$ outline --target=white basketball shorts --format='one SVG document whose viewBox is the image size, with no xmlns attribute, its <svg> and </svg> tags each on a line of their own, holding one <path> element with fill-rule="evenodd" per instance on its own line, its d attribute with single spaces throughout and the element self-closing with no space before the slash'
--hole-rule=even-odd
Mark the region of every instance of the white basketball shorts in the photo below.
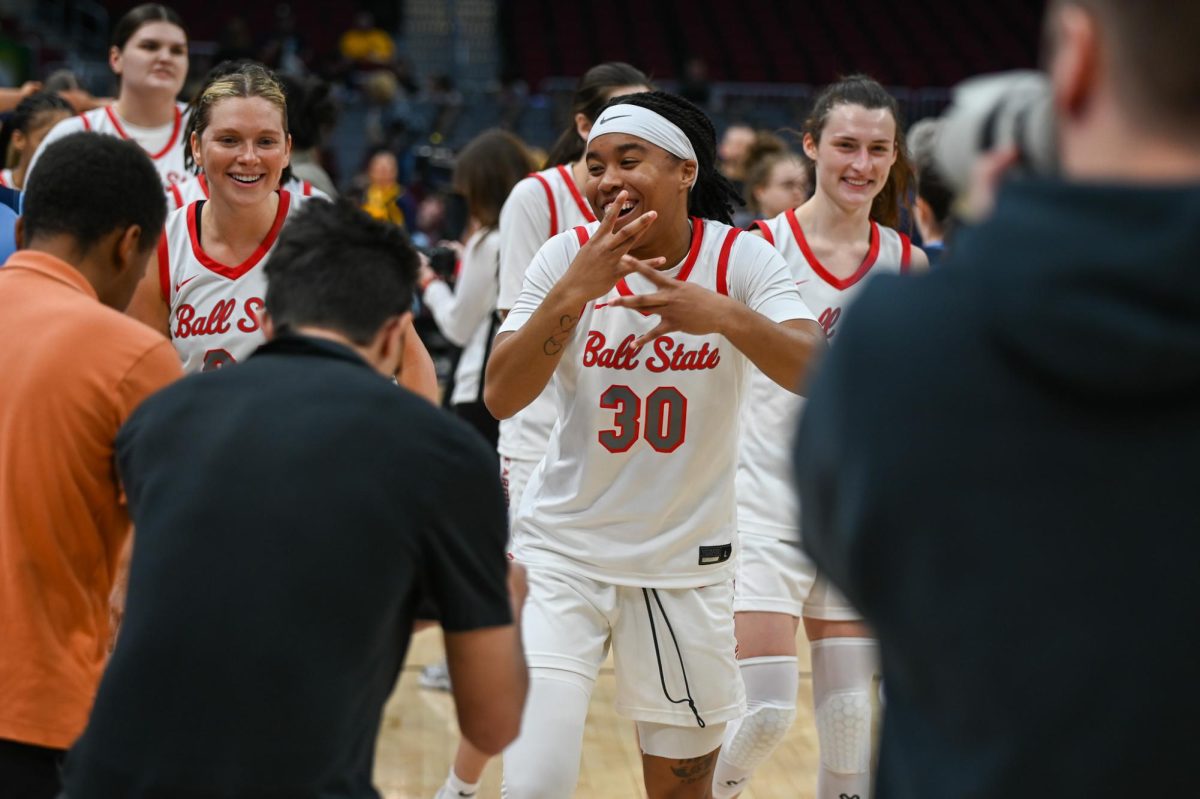
<svg viewBox="0 0 1200 799">
<path fill-rule="evenodd" d="M 771 612 L 830 621 L 860 621 L 862 616 L 818 570 L 797 543 L 766 536 L 743 532 L 739 534 L 740 550 L 736 574 L 734 612 Z"/>
<path fill-rule="evenodd" d="M 616 680 L 616 711 L 629 719 L 683 727 L 698 727 L 697 713 L 708 726 L 741 717 L 745 711 L 745 693 L 736 660 L 731 582 L 690 589 L 650 589 L 613 585 L 563 571 L 532 565 L 528 571 L 529 591 L 522 617 L 523 643 L 530 668 L 562 669 L 595 681 L 611 644 Z M 694 701 L 695 713 L 689 708 L 688 697 Z"/>
</svg>

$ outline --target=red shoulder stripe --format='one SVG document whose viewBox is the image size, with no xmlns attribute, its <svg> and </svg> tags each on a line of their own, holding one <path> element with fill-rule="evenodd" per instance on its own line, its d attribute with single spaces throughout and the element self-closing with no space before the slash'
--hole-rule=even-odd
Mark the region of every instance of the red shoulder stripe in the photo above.
<svg viewBox="0 0 1200 799">
<path fill-rule="evenodd" d="M 558 222 L 556 204 L 552 189 L 547 179 L 539 173 L 531 173 L 530 177 L 534 178 L 541 183 L 546 195 L 550 214 L 550 228 L 548 238 L 555 236 L 557 233 Z"/>
<path fill-rule="evenodd" d="M 910 237 L 903 233 L 899 233 L 902 246 L 902 253 L 900 267 L 901 274 L 909 272 L 911 264 L 911 253 L 912 247 Z"/>
<path fill-rule="evenodd" d="M 160 288 L 164 302 L 170 307 L 170 283 L 169 250 L 167 240 L 167 232 L 164 230 L 158 243 L 157 254 Z"/>
<path fill-rule="evenodd" d="M 597 220 L 591 208 L 581 195 L 570 171 L 563 165 L 558 165 L 557 170 L 562 178 L 581 213 L 587 222 L 595 222 Z"/>
<path fill-rule="evenodd" d="M 85 113 L 84 115 L 82 112 L 79 116 L 81 120 L 85 130 L 90 131 L 91 129 L 91 124 Z"/>
<path fill-rule="evenodd" d="M 171 184 L 169 187 L 169 191 L 174 200 L 176 209 L 183 207 L 184 201 L 181 192 L 175 184 Z"/>
<path fill-rule="evenodd" d="M 720 253 L 717 266 L 716 285 L 716 289 L 719 294 L 728 296 L 727 276 L 729 259 L 732 247 L 736 239 L 743 231 L 742 229 L 734 228 L 728 231 L 724 240 Z"/>
<path fill-rule="evenodd" d="M 574 228 L 574 232 L 575 232 L 581 247 L 587 244 L 590 237 L 589 233 L 585 226 L 578 226 Z"/>
<path fill-rule="evenodd" d="M 765 240 L 774 247 L 776 245 L 770 228 L 764 220 L 755 220 L 752 224 L 761 232 Z"/>
</svg>

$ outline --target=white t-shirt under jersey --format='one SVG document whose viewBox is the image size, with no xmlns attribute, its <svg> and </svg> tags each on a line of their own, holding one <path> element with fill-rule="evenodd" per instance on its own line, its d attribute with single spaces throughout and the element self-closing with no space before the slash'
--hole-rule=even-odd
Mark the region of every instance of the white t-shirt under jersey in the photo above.
<svg viewBox="0 0 1200 799">
<path fill-rule="evenodd" d="M 737 475 L 738 521 L 740 531 L 792 541 L 799 541 L 799 509 L 791 477 L 790 446 L 805 400 L 779 387 L 756 367 L 750 365 L 749 396 L 743 407 L 742 439 Z M 892 229 L 872 223 L 869 251 L 855 274 L 842 280 L 833 276 L 820 263 L 809 247 L 792 209 L 772 219 L 755 223 L 786 260 L 802 298 L 816 316 L 832 346 L 835 342 L 839 317 L 865 283 L 866 276 L 884 272 L 906 271 L 911 247 L 907 238 Z"/>
<path fill-rule="evenodd" d="M 731 578 L 737 542 L 734 491 L 740 406 L 747 359 L 722 336 L 672 333 L 633 351 L 632 341 L 658 324 L 658 317 L 608 304 L 620 294 L 653 292 L 653 283 L 634 273 L 623 280 L 607 295 L 588 303 L 552 378 L 558 421 L 552 432 L 545 458 L 533 472 L 513 524 L 513 553 L 521 562 L 563 569 L 614 584 L 678 589 L 712 584 Z M 663 273 L 727 294 L 774 321 L 813 318 L 798 294 L 784 259 L 765 242 L 717 222 L 693 219 L 692 247 L 684 262 Z M 567 269 L 582 245 L 577 231 L 567 231 L 543 245 L 527 272 L 524 288 L 501 327 L 501 332 L 519 330 Z M 725 271 L 720 268 L 721 253 L 730 234 L 733 238 Z"/>
<path fill-rule="evenodd" d="M 527 268 L 542 245 L 556 234 L 597 220 L 594 213 L 575 185 L 570 167 L 561 165 L 528 176 L 515 186 L 504 204 L 499 218 L 501 271 L 497 307 L 502 310 L 510 309 L 520 293 Z M 542 458 L 556 418 L 553 397 L 549 386 L 537 399 L 515 416 L 500 422 L 498 452 L 505 457 L 521 460 L 538 460 Z"/>
<path fill-rule="evenodd" d="M 164 188 L 186 179 L 191 175 L 185 170 L 183 161 L 184 153 L 183 131 L 186 126 L 189 112 L 185 105 L 176 103 L 173 121 L 167 125 L 150 128 L 145 128 L 132 125 L 118 116 L 113 106 L 103 106 L 59 122 L 51 129 L 39 146 L 31 162 L 28 175 L 33 176 L 37 161 L 45 147 L 57 140 L 76 132 L 88 130 L 136 141 L 152 160 L 162 180 Z"/>
<path fill-rule="evenodd" d="M 207 199 L 209 195 L 209 190 L 204 173 L 199 173 L 184 180 L 166 187 L 166 191 L 170 208 L 175 209 L 181 208 L 201 199 Z M 281 188 L 295 196 L 314 197 L 326 200 L 330 199 L 328 195 L 315 187 L 308 181 L 299 180 L 293 176 L 282 184 Z"/>
<path fill-rule="evenodd" d="M 260 325 L 267 283 L 264 269 L 285 221 L 296 213 L 306 200 L 280 191 L 277 215 L 268 233 L 254 253 L 241 264 L 234 266 L 219 263 L 202 250 L 197 225 L 198 202 L 170 212 L 158 247 L 157 258 L 161 290 L 169 308 L 170 338 L 182 361 L 185 373 L 208 371 L 243 360 L 266 340 Z"/>
</svg>

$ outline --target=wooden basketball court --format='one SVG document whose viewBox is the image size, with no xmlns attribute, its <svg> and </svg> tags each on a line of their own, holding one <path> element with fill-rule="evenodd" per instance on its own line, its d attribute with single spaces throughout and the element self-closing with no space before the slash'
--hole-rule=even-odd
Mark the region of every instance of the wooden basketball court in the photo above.
<svg viewBox="0 0 1200 799">
<path fill-rule="evenodd" d="M 415 635 L 400 681 L 387 706 L 378 744 L 375 781 L 386 799 L 431 799 L 444 781 L 457 744 L 457 729 L 452 698 L 448 693 L 419 688 L 417 679 L 422 667 L 442 658 L 441 632 L 433 628 Z M 613 709 L 614 679 L 610 661 L 602 670 L 593 695 L 585 737 L 577 799 L 609 799 L 645 796 L 641 781 L 640 759 L 633 723 L 616 715 Z M 743 799 L 812 799 L 814 794 L 817 752 L 811 700 L 811 684 L 808 645 L 801 630 L 799 641 L 801 679 L 797 721 L 782 745 L 759 771 L 752 786 L 742 794 Z M 498 757 L 489 764 L 478 799 L 498 799 L 501 769 Z"/>
</svg>

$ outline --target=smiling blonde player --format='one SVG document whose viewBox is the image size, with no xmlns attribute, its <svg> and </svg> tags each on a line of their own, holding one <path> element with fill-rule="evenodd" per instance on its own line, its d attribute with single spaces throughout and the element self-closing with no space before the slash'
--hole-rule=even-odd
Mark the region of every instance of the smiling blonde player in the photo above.
<svg viewBox="0 0 1200 799">
<path fill-rule="evenodd" d="M 551 238 L 539 251 L 497 339 L 486 376 L 485 401 L 497 418 L 512 416 L 552 382 L 559 416 L 545 458 L 532 474 L 513 526 L 513 555 L 528 568 L 529 594 L 522 623 L 532 683 L 521 736 L 504 754 L 505 792 L 512 799 L 571 796 L 576 784 L 588 701 L 601 663 L 611 642 L 617 679 L 617 711 L 637 722 L 649 797 L 706 797 L 725 722 L 741 716 L 744 704 L 734 653 L 731 576 L 736 542 L 734 487 L 739 406 L 745 368 L 752 362 L 782 385 L 795 386 L 822 338 L 777 251 L 726 224 L 735 190 L 715 169 L 715 133 L 705 114 L 683 99 L 656 91 L 616 98 L 590 128 L 586 158 L 588 198 L 604 219 Z"/>
</svg>

